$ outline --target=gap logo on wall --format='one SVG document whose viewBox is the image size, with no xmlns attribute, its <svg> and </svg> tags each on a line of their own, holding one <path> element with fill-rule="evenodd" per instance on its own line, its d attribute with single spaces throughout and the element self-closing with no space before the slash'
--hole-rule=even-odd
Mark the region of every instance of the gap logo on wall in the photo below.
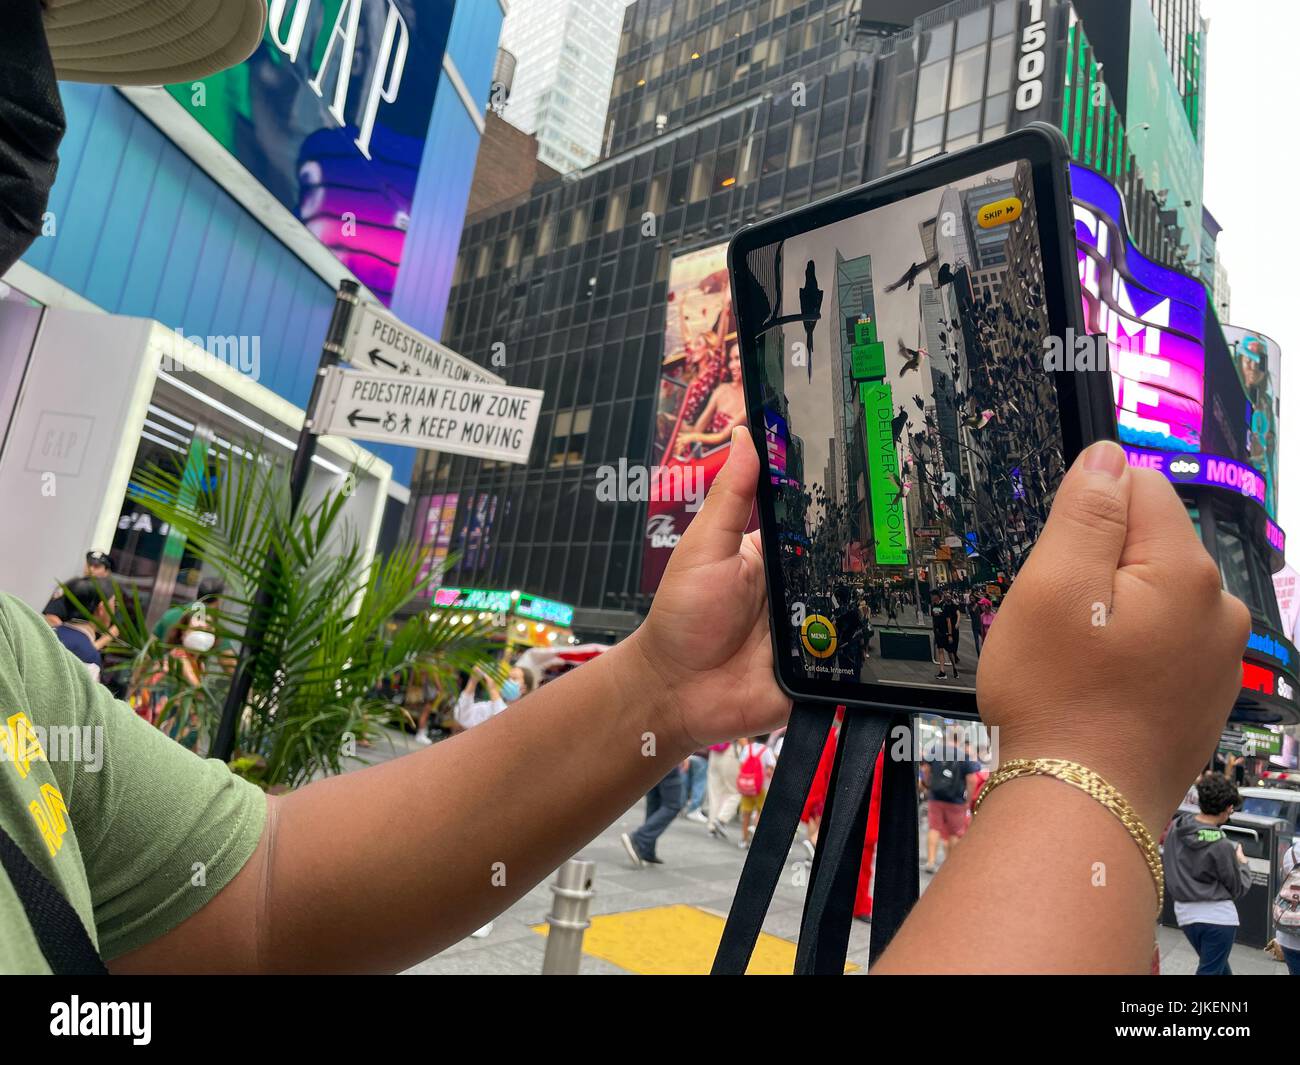
<svg viewBox="0 0 1300 1065">
<path fill-rule="evenodd" d="M 409 218 L 455 0 L 271 0 L 263 41 L 247 62 L 198 82 L 168 86 L 167 91 L 362 282 L 386 304 L 390 302 L 403 253 Z"/>
</svg>

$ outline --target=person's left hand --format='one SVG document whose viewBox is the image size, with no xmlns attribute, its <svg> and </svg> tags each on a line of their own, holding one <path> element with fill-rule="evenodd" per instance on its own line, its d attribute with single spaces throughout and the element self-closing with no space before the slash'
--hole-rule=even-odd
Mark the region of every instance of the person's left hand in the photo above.
<svg viewBox="0 0 1300 1065">
<path fill-rule="evenodd" d="M 767 594 L 758 532 L 744 533 L 753 507 L 760 465 L 747 427 L 735 427 L 728 460 L 716 478 L 703 505 L 674 550 L 647 619 L 633 637 L 665 690 L 667 706 L 677 717 L 691 749 L 744 735 L 754 736 L 774 729 L 788 718 L 791 702 L 776 684 L 769 628 Z"/>
</svg>

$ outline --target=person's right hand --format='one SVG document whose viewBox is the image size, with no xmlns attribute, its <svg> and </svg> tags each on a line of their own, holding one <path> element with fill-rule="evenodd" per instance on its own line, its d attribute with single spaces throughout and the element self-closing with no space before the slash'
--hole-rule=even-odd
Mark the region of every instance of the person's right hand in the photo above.
<svg viewBox="0 0 1300 1065">
<path fill-rule="evenodd" d="M 1062 482 L 1043 533 L 1013 585 L 980 653 L 976 694 L 984 723 L 998 728 L 997 749 L 1000 762 L 1013 758 L 1064 758 L 1087 766 L 1121 791 L 1157 835 L 1213 751 L 1241 685 L 1241 659 L 1250 631 L 1250 614 L 1240 601 L 1222 591 L 1218 569 L 1203 547 L 1174 488 L 1157 471 L 1129 468 L 1118 444 L 1095 443 L 1081 455 Z"/>
<path fill-rule="evenodd" d="M 1244 852 L 1242 844 L 1237 844 L 1236 849 L 1237 860 L 1242 864 L 1248 864 L 1248 859 Z"/>
</svg>

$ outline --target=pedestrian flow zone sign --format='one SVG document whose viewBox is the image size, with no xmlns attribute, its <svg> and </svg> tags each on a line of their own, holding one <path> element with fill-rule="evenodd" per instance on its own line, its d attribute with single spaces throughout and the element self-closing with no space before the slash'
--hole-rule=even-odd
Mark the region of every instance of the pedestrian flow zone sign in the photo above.
<svg viewBox="0 0 1300 1065">
<path fill-rule="evenodd" d="M 327 370 L 319 413 L 314 420 L 314 431 L 323 435 L 335 434 L 351 438 L 428 449 L 520 464 L 527 463 L 543 395 L 541 390 L 486 383 L 375 373 L 333 367 Z"/>
<path fill-rule="evenodd" d="M 358 369 L 407 377 L 431 377 L 460 381 L 505 384 L 503 379 L 425 335 L 410 328 L 375 304 L 362 304 L 353 315 L 341 357 Z"/>
</svg>

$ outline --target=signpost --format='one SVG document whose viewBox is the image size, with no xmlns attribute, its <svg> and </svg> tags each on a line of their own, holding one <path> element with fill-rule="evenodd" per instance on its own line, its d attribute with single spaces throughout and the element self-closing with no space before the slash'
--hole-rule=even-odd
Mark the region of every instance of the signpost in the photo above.
<svg viewBox="0 0 1300 1065">
<path fill-rule="evenodd" d="M 322 402 L 317 419 L 317 432 L 406 446 L 413 446 L 507 462 L 527 463 L 543 395 L 540 390 L 492 384 L 403 377 L 334 368 L 328 370 Z"/>
<path fill-rule="evenodd" d="M 425 335 L 409 328 L 379 306 L 365 303 L 355 315 L 345 343 L 344 359 L 359 370 L 403 376 L 443 378 L 448 380 L 504 384 L 503 379 Z"/>
<path fill-rule="evenodd" d="M 347 279 L 340 284 L 290 473 L 291 513 L 296 513 L 304 494 L 319 436 L 332 434 L 519 463 L 527 462 L 543 394 L 540 390 L 507 387 L 499 377 L 404 324 L 380 308 L 358 301 L 359 285 Z M 271 616 L 272 598 L 263 579 L 251 606 L 238 662 L 208 756 L 227 762 L 233 753 L 236 723 L 250 692 L 254 665 Z M 278 564 L 274 550 L 269 553 L 263 570 L 268 572 Z M 342 360 L 367 369 L 347 370 L 339 366 Z"/>
</svg>

